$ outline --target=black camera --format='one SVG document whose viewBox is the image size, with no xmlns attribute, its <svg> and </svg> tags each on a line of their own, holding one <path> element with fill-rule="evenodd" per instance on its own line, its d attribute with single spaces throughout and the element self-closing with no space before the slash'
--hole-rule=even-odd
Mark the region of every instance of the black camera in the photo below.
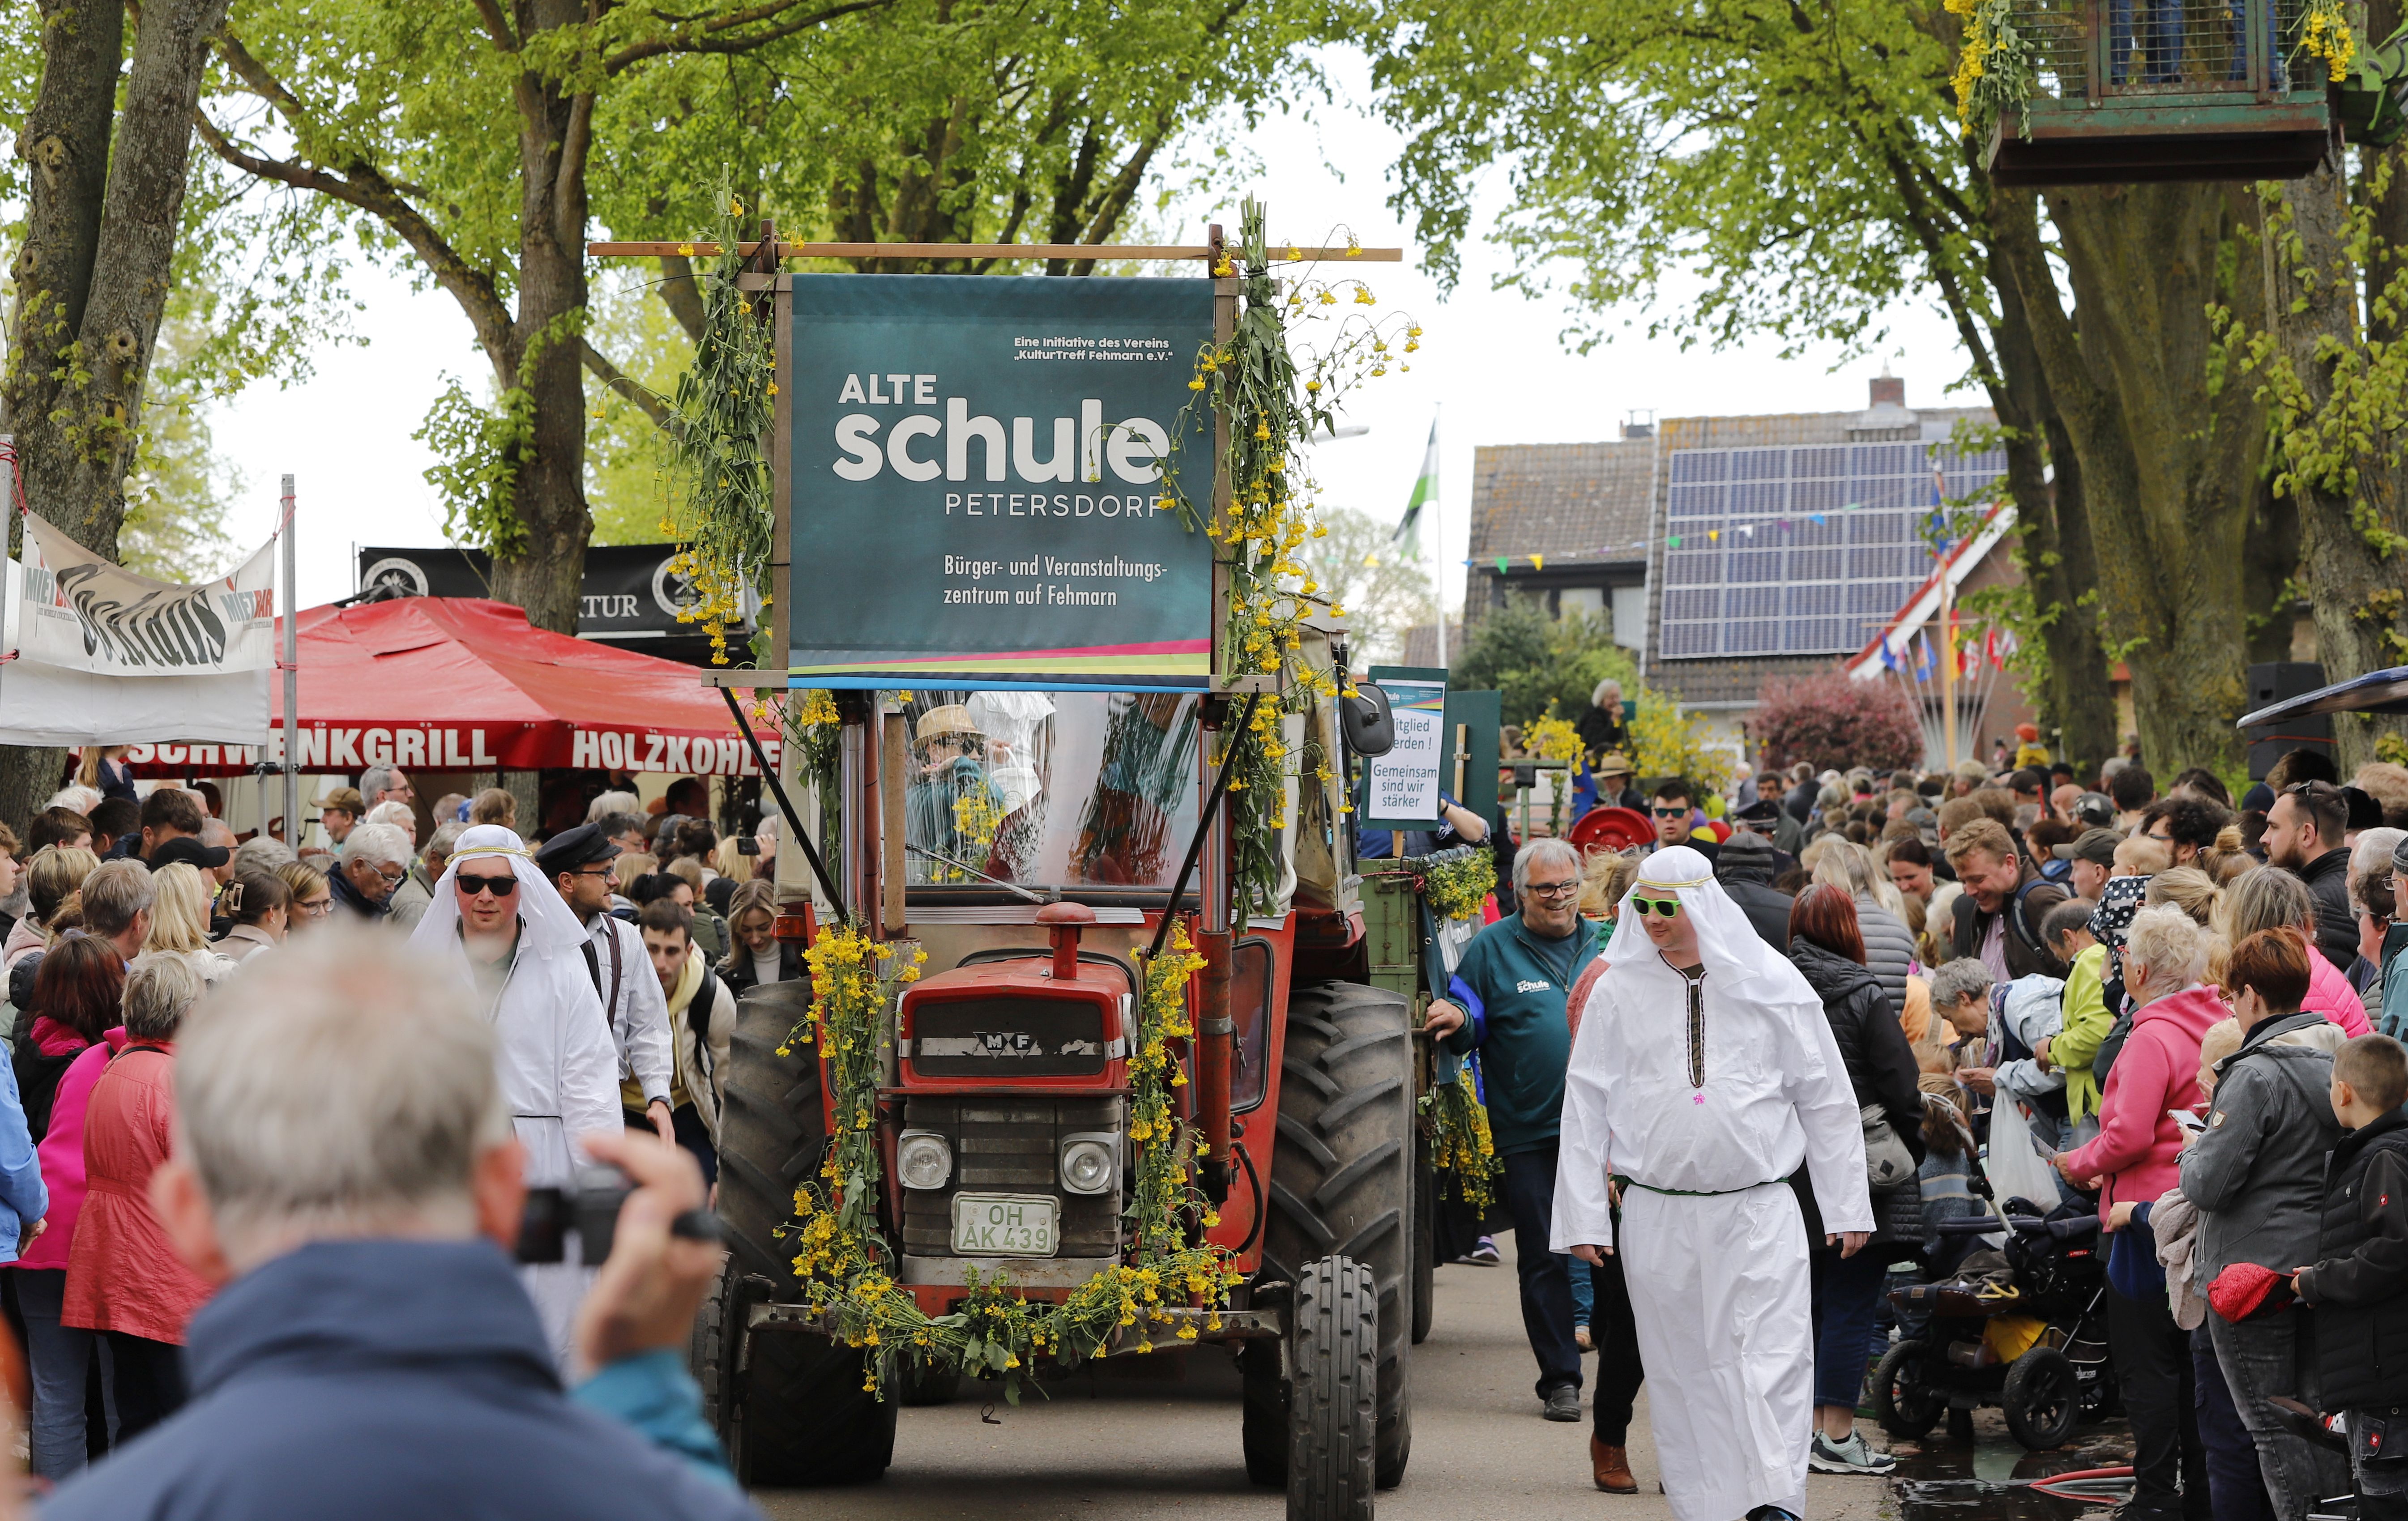
<svg viewBox="0 0 2408 1521">
<path fill-rule="evenodd" d="M 738 837 L 738 850 L 739 854 L 756 856 L 762 853 L 759 839 L 754 836 L 748 834 Z"/>
<path fill-rule="evenodd" d="M 580 1240 L 580 1259 L 584 1265 L 596 1266 L 608 1257 L 613 1242 L 618 1213 L 634 1186 L 625 1174 L 614 1167 L 579 1167 L 574 1188 L 535 1187 L 527 1189 L 516 1251 L 517 1261 L 532 1264 L 560 1263 L 565 1259 L 566 1237 L 572 1230 Z"/>
<path fill-rule="evenodd" d="M 635 1186 L 626 1175 L 615 1167 L 578 1167 L 575 1188 L 539 1187 L 527 1189 L 515 1258 L 529 1265 L 564 1262 L 567 1234 L 574 1230 L 580 1241 L 580 1262 L 587 1267 L 598 1266 L 610 1256 L 621 1209 Z M 670 1235 L 685 1239 L 714 1241 L 721 1239 L 716 1217 L 706 1209 L 682 1212 L 670 1223 Z"/>
</svg>

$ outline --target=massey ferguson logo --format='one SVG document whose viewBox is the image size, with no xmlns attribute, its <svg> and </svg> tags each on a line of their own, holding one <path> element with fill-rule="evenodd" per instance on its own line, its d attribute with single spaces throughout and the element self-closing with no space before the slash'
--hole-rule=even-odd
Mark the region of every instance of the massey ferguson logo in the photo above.
<svg viewBox="0 0 2408 1521">
<path fill-rule="evenodd" d="M 1034 1035 L 1025 1031 L 1006 1031 L 1002 1032 L 974 1032 L 982 1054 L 993 1056 L 1040 1055 L 1040 1049 Z"/>
</svg>

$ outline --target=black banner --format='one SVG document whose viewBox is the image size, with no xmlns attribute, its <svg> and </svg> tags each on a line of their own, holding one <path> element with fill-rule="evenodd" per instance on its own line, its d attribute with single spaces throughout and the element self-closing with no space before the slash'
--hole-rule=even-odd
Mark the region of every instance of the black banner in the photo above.
<svg viewBox="0 0 2408 1521">
<path fill-rule="evenodd" d="M 695 599 L 687 580 L 667 568 L 678 546 L 664 544 L 590 546 L 585 552 L 578 637 L 698 666 L 710 664 L 710 639 L 698 623 L 679 623 L 677 611 Z M 431 596 L 491 598 L 491 558 L 482 551 L 450 548 L 362 547 L 357 552 L 358 590 L 364 597 Z M 731 657 L 738 659 L 752 630 L 750 624 L 727 631 Z"/>
</svg>

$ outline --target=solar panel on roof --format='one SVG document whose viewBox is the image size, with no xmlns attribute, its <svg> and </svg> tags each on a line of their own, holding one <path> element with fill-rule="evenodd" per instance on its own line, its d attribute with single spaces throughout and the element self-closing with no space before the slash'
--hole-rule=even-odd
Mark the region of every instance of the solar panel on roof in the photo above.
<svg viewBox="0 0 2408 1521">
<path fill-rule="evenodd" d="M 1936 562 L 1922 535 L 1941 489 L 1951 501 L 1968 498 L 2005 472 L 2002 450 L 1961 454 L 1944 445 L 1888 441 L 1829 446 L 1679 450 L 1670 455 L 1669 532 L 1681 541 L 1666 547 L 1660 650 L 1664 658 L 1836 654 L 1857 651 L 1928 576 Z"/>
</svg>

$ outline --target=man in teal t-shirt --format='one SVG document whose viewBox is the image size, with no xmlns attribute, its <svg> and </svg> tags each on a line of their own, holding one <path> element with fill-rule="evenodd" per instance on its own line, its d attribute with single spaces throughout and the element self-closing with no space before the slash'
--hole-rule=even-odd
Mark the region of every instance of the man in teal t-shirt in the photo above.
<svg viewBox="0 0 2408 1521">
<path fill-rule="evenodd" d="M 1574 1313 L 1566 1259 L 1549 1251 L 1560 1117 L 1571 1041 L 1566 1001 L 1582 970 L 1597 954 L 1597 942 L 1579 919 L 1577 900 L 1583 867 L 1578 852 L 1559 839 L 1541 839 L 1523 847 L 1516 857 L 1514 885 L 1520 911 L 1487 926 L 1468 947 L 1449 988 L 1451 997 L 1431 1004 L 1426 1027 L 1454 1053 L 1479 1053 L 1484 1096 L 1498 1153 L 1504 1164 L 1504 1200 L 1513 1220 L 1521 1300 L 1526 1330 L 1540 1369 L 1537 1390 L 1550 1420 L 1580 1419 L 1581 1355 L 1573 1337 Z M 1610 1449 L 1622 1448 L 1637 1380 L 1627 1393 L 1607 1385 L 1622 1382 L 1622 1370 L 1602 1369 L 1596 1410 L 1597 1438 Z"/>
</svg>

